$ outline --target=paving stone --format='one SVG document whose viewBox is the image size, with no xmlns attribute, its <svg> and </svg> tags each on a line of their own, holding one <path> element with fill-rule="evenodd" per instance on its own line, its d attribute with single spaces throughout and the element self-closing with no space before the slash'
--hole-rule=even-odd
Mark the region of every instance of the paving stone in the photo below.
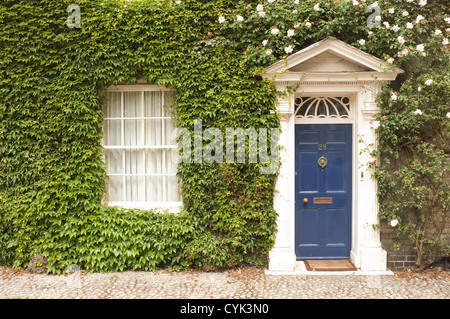
<svg viewBox="0 0 450 319">
<path fill-rule="evenodd" d="M 447 272 L 442 276 L 415 277 L 410 278 L 400 275 L 365 276 L 359 275 L 342 276 L 300 275 L 273 275 L 265 274 L 263 269 L 252 267 L 215 272 L 188 271 L 170 273 L 164 270 L 153 272 L 131 271 L 106 274 L 90 273 L 86 274 L 77 272 L 70 275 L 57 275 L 33 274 L 8 268 L 0 268 L 0 298 L 45 299 L 184 299 L 331 299 L 436 299 L 450 299 L 450 277 Z"/>
</svg>

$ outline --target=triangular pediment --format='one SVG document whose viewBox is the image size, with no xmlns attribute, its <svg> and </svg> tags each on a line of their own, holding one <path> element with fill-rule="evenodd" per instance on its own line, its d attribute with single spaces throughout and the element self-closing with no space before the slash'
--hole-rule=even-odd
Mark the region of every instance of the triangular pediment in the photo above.
<svg viewBox="0 0 450 319">
<path fill-rule="evenodd" d="M 282 80 L 288 80 L 292 81 L 305 75 L 309 78 L 314 74 L 323 79 L 325 74 L 334 77 L 338 75 L 349 77 L 350 75 L 363 80 L 366 78 L 382 78 L 385 80 L 392 80 L 403 71 L 399 69 L 387 71 L 389 66 L 386 62 L 376 57 L 337 39 L 330 37 L 318 42 L 299 51 L 293 54 L 286 59 L 277 62 L 267 68 L 265 77 L 269 77 L 281 74 Z"/>
<path fill-rule="evenodd" d="M 288 69 L 292 72 L 307 72 L 311 73 L 315 72 L 319 73 L 332 72 L 354 72 L 377 71 L 362 64 L 358 63 L 336 54 L 332 51 L 325 51 L 307 60 L 297 64 Z"/>
</svg>

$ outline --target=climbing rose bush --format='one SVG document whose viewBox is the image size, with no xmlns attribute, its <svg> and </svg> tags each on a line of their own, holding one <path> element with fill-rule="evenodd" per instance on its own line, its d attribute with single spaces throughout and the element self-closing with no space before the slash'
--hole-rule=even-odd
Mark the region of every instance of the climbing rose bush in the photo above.
<svg viewBox="0 0 450 319">
<path fill-rule="evenodd" d="M 275 1 L 241 2 L 234 8 L 221 13 L 226 19 L 213 36 L 222 47 L 241 51 L 247 58 L 248 65 L 266 66 L 326 37 L 332 36 L 385 60 L 392 69 L 399 68 L 404 71 L 394 82 L 382 88 L 378 101 L 381 112 L 372 122 L 372 126 L 379 133 L 379 150 L 371 150 L 373 160 L 367 163 L 379 185 L 380 221 L 394 228 L 394 236 L 400 240 L 395 245 L 398 249 L 403 238 L 409 240 L 417 252 L 416 265 L 422 265 L 426 256 L 443 256 L 449 253 L 449 240 L 443 231 L 449 219 L 450 194 L 449 179 L 450 130 L 449 61 L 450 12 L 445 1 L 376 1 L 377 6 L 374 10 L 374 1 L 357 0 L 347 1 Z M 231 17 L 237 14 L 244 16 L 243 21 L 234 21 Z"/>
</svg>

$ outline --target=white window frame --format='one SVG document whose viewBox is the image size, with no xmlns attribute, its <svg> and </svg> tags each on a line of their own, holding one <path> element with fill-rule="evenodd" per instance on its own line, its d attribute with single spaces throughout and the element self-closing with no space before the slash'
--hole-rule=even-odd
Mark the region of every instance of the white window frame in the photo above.
<svg viewBox="0 0 450 319">
<path fill-rule="evenodd" d="M 164 124 L 165 120 L 174 118 L 165 116 L 163 111 L 161 117 L 144 117 L 144 112 L 141 117 L 124 117 L 124 92 L 141 92 L 142 96 L 142 107 L 144 107 L 144 92 L 162 92 L 162 108 L 166 107 L 165 106 L 164 92 L 175 92 L 174 89 L 156 85 L 144 84 L 136 84 L 134 85 L 122 85 L 112 86 L 107 88 L 107 93 L 114 92 L 121 92 L 121 117 L 108 118 L 104 116 L 103 121 L 112 119 L 117 120 L 121 120 L 121 127 L 122 131 L 121 135 L 122 139 L 121 145 L 105 145 L 104 137 L 101 142 L 105 151 L 109 149 L 119 149 L 124 150 L 122 164 L 122 174 L 109 174 L 107 171 L 107 176 L 123 176 L 123 195 L 124 201 L 109 201 L 106 193 L 106 200 L 105 204 L 109 206 L 116 206 L 131 209 L 147 209 L 167 211 L 175 213 L 179 212 L 182 205 L 182 201 L 153 202 L 147 201 L 126 201 L 127 186 L 126 177 L 131 176 L 176 176 L 176 174 L 166 173 L 165 152 L 163 152 L 163 172 L 158 174 L 146 174 L 145 169 L 146 156 L 143 152 L 144 174 L 125 173 L 125 150 L 160 149 L 172 150 L 177 148 L 177 144 L 169 145 L 143 145 L 129 146 L 124 143 L 124 120 L 136 119 L 144 121 L 149 119 L 154 120 L 160 119 L 162 123 L 162 132 L 164 141 Z M 106 102 L 104 108 L 108 107 L 108 102 Z M 167 191 L 163 185 L 163 192 Z M 146 185 L 144 185 L 144 194 L 145 190 Z"/>
</svg>

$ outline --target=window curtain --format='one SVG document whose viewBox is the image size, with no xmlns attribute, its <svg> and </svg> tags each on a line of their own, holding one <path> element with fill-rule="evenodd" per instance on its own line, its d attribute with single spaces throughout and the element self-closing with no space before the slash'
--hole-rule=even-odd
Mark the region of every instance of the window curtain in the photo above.
<svg viewBox="0 0 450 319">
<path fill-rule="evenodd" d="M 180 201 L 178 189 L 178 182 L 175 175 L 177 167 L 175 142 L 170 139 L 174 127 L 170 109 L 174 96 L 174 92 L 148 91 L 134 91 L 132 92 L 109 92 L 107 106 L 105 112 L 104 135 L 105 157 L 108 174 L 110 178 L 108 185 L 108 200 L 112 202 L 175 202 Z"/>
</svg>

